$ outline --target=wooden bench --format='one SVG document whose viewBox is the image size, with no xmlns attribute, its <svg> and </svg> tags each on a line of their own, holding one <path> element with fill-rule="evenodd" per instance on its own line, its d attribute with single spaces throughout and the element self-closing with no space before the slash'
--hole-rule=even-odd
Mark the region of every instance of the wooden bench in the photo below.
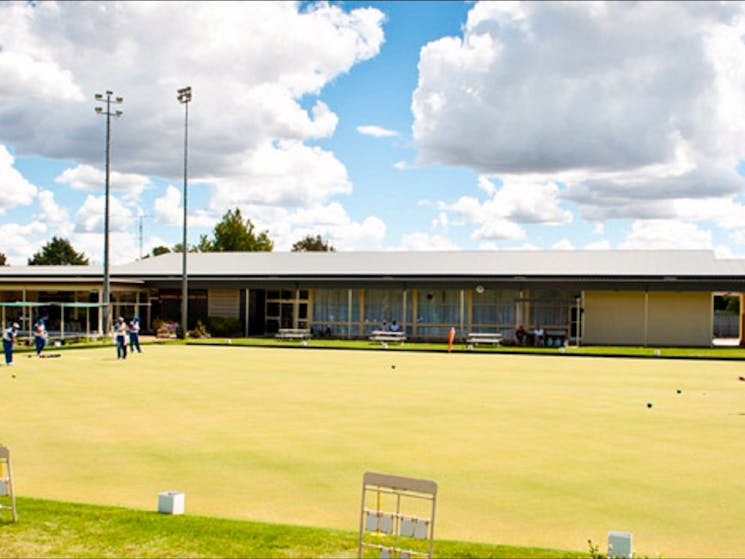
<svg viewBox="0 0 745 559">
<path fill-rule="evenodd" d="M 501 345 L 503 338 L 502 333 L 472 333 L 474 332 L 468 334 L 466 341 L 469 344 L 477 345 L 480 344 L 484 344 Z"/>
<path fill-rule="evenodd" d="M 549 340 L 551 340 L 554 347 L 563 346 L 565 342 L 568 338 L 568 334 L 566 330 L 550 329 L 545 331 L 544 337 L 544 341 L 545 345 L 549 346 Z"/>
<path fill-rule="evenodd" d="M 310 338 L 311 334 L 310 329 L 296 328 L 280 328 L 278 332 L 275 337 L 281 340 L 306 340 Z"/>
<path fill-rule="evenodd" d="M 402 331 L 396 331 L 376 330 L 372 331 L 369 337 L 370 341 L 377 342 L 383 342 L 404 343 L 406 340 L 406 334 Z"/>
</svg>

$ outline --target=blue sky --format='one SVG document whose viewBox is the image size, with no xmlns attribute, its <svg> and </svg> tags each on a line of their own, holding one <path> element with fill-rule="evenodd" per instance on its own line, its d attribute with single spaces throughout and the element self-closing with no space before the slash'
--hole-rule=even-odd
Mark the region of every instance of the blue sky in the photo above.
<svg viewBox="0 0 745 559">
<path fill-rule="evenodd" d="M 324 236 L 339 250 L 423 250 L 707 248 L 724 257 L 745 256 L 742 159 L 745 152 L 745 45 L 745 9 L 741 3 L 363 2 L 253 2 L 223 3 L 130 2 L 0 3 L 0 236 L 0 249 L 13 265 L 21 265 L 56 234 L 100 264 L 103 249 L 104 119 L 94 113 L 94 94 L 110 89 L 124 98 L 124 117 L 112 122 L 112 261 L 128 262 L 160 245 L 172 246 L 181 241 L 183 108 L 176 100 L 176 89 L 190 84 L 194 94 L 190 110 L 189 243 L 208 233 L 227 210 L 238 207 L 284 251 L 307 234 Z"/>
</svg>

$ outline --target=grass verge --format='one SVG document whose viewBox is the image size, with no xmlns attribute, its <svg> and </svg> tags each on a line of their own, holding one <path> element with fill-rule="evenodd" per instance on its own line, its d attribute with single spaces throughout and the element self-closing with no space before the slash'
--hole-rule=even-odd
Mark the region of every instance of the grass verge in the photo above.
<svg viewBox="0 0 745 559">
<path fill-rule="evenodd" d="M 453 345 L 452 353 L 483 353 L 572 356 L 661 358 L 721 360 L 745 360 L 745 348 L 737 347 L 668 347 L 616 346 L 571 346 L 559 349 L 555 347 L 493 346 L 478 346 L 471 348 L 461 343 Z M 323 339 L 313 339 L 308 341 L 306 347 L 297 341 L 280 341 L 273 338 L 238 338 L 229 340 L 225 338 L 206 338 L 202 339 L 191 339 L 186 342 L 191 345 L 229 345 L 257 347 L 340 349 L 380 351 L 408 351 L 447 352 L 447 343 L 409 342 L 402 344 L 389 343 L 385 348 L 381 344 L 363 340 Z M 158 343 L 184 343 L 171 341 Z"/>
<path fill-rule="evenodd" d="M 148 558 L 171 557 L 260 557 L 264 558 L 317 557 L 353 558 L 357 556 L 358 533 L 349 531 L 274 524 L 187 515 L 167 515 L 118 507 L 98 506 L 21 497 L 17 499 L 20 518 L 18 523 L 7 522 L 7 513 L 0 522 L 0 556 L 4 558 L 29 557 L 85 557 L 118 558 L 137 557 Z M 435 557 L 466 558 L 560 558 L 587 557 L 586 553 L 537 548 L 530 548 L 450 541 L 435 541 Z"/>
</svg>

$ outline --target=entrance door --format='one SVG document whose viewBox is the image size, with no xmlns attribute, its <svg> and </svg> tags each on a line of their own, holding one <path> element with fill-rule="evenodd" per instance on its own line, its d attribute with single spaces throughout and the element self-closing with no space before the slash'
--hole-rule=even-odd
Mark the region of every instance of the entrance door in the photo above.
<svg viewBox="0 0 745 559">
<path fill-rule="evenodd" d="M 286 289 L 281 290 L 268 290 L 266 294 L 266 332 L 271 334 L 275 333 L 281 328 L 309 328 L 308 311 L 308 290 Z"/>
</svg>

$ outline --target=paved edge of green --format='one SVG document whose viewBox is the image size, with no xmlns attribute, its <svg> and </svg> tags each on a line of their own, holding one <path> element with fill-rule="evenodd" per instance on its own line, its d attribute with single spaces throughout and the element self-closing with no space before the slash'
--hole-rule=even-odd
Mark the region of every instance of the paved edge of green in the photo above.
<svg viewBox="0 0 745 559">
<path fill-rule="evenodd" d="M 286 525 L 189 515 L 171 515 L 119 507 L 92 505 L 23 497 L 17 497 L 19 521 L 12 523 L 6 510 L 0 517 L 0 558 L 29 557 L 143 557 L 264 557 L 268 558 L 311 557 L 357 557 L 358 532 L 343 530 Z M 518 559 L 587 557 L 588 553 L 541 548 L 517 547 L 435 539 L 434 557 L 465 558 L 491 558 L 508 557 Z"/>
</svg>

